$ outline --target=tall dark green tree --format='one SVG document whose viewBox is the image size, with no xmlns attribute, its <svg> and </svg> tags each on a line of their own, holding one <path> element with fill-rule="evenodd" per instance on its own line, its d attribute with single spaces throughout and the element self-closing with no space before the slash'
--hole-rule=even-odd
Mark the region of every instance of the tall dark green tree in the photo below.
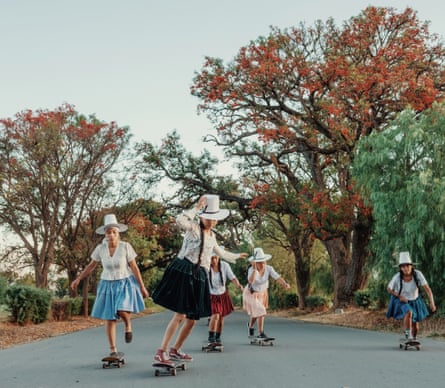
<svg viewBox="0 0 445 388">
<path fill-rule="evenodd" d="M 444 307 L 445 287 L 444 273 L 445 257 L 445 106 L 437 104 L 431 109 L 420 114 L 410 110 L 403 112 L 384 132 L 371 135 L 360 142 L 353 165 L 353 174 L 357 182 L 357 186 L 371 205 L 374 219 L 374 228 L 371 248 L 375 263 L 374 268 L 381 270 L 381 276 L 389 281 L 394 272 L 398 251 L 410 251 L 414 261 L 419 262 L 419 268 L 426 276 L 436 295 L 436 305 Z"/>
</svg>

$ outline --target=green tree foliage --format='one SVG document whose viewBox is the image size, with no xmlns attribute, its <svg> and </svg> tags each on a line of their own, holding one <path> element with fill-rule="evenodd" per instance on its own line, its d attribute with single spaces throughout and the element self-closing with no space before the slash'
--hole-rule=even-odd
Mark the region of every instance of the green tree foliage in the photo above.
<svg viewBox="0 0 445 388">
<path fill-rule="evenodd" d="M 76 217 L 83 218 L 87 201 L 96 190 L 101 190 L 107 184 L 106 177 L 129 140 L 128 128 L 118 126 L 115 122 L 107 123 L 99 121 L 95 116 L 86 117 L 76 112 L 72 106 L 64 105 L 52 111 L 44 110 L 19 112 L 14 118 L 0 119 L 0 222 L 17 235 L 31 256 L 35 274 L 35 284 L 42 288 L 47 287 L 49 269 L 54 260 L 56 245 L 66 228 Z"/>
<path fill-rule="evenodd" d="M 359 195 L 354 190 L 349 171 L 358 139 L 374 132 L 382 131 L 397 113 L 410 106 L 419 111 L 426 109 L 437 99 L 443 98 L 444 74 L 443 69 L 444 47 L 438 38 L 429 34 L 427 24 L 419 22 L 416 13 L 409 8 L 400 13 L 391 8 L 369 7 L 337 28 L 332 19 L 309 26 L 302 24 L 298 27 L 284 30 L 273 28 L 269 36 L 259 38 L 240 49 L 234 60 L 226 64 L 219 58 L 207 58 L 200 72 L 196 75 L 191 91 L 200 100 L 199 110 L 207 115 L 217 131 L 217 135 L 206 138 L 223 148 L 226 156 L 238 160 L 244 183 L 255 195 L 250 207 L 262 209 L 265 204 L 273 204 L 294 221 L 294 233 L 308 230 L 324 244 L 330 258 L 334 279 L 334 306 L 339 307 L 351 303 L 354 291 L 364 286 L 368 276 L 365 269 L 371 232 L 371 218 Z"/>
<path fill-rule="evenodd" d="M 384 132 L 373 134 L 360 142 L 353 165 L 353 173 L 359 188 L 372 206 L 372 212 L 374 219 L 374 228 L 371 248 L 374 258 L 374 269 L 380 272 L 380 276 L 389 280 L 396 270 L 398 251 L 410 251 L 414 261 L 419 263 L 418 268 L 425 274 L 436 296 L 437 304 L 444 307 L 445 283 L 443 270 L 445 257 L 445 106 L 438 104 L 431 109 L 420 114 L 410 110 L 403 112 Z"/>
</svg>

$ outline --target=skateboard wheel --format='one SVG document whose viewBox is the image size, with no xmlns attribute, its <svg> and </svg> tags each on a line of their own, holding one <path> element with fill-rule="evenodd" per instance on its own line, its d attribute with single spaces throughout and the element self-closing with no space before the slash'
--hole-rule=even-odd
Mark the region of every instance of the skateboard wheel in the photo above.
<svg viewBox="0 0 445 388">
<path fill-rule="evenodd" d="M 155 370 L 155 376 L 157 376 L 157 378 L 160 374 L 159 370 Z"/>
<path fill-rule="evenodd" d="M 177 373 L 175 368 L 174 367 L 171 371 L 171 375 L 174 376 L 176 376 Z"/>
<path fill-rule="evenodd" d="M 186 369 L 186 364 L 182 364 L 182 366 L 181 367 L 184 372 Z"/>
</svg>

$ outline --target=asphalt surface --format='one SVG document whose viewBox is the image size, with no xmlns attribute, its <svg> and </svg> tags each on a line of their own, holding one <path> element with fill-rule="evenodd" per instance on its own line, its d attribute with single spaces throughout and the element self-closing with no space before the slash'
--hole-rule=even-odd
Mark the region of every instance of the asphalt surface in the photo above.
<svg viewBox="0 0 445 388">
<path fill-rule="evenodd" d="M 432 386 L 443 386 L 445 375 L 444 359 L 445 351 L 445 342 L 428 338 L 422 339 L 422 350 L 400 350 L 398 335 L 308 323 L 283 318 L 267 317 L 265 328 L 267 335 L 277 337 L 274 346 L 262 347 L 249 344 L 246 327 L 247 315 L 242 312 L 235 312 L 226 318 L 226 325 L 223 333 L 224 349 L 223 353 L 206 353 L 201 351 L 207 337 L 207 319 L 200 320 L 183 348 L 195 358 L 185 371 L 178 371 L 177 376 L 165 376 L 155 377 L 152 358 L 161 341 L 165 327 L 171 316 L 171 312 L 162 312 L 133 320 L 134 338 L 132 344 L 125 344 L 122 324 L 118 325 L 119 350 L 125 352 L 126 363 L 123 367 L 114 369 L 102 369 L 101 358 L 109 351 L 103 326 L 18 346 L 0 351 L 0 387 L 7 388 L 134 387 L 218 387 L 278 388 L 282 387 L 385 388 Z"/>
</svg>

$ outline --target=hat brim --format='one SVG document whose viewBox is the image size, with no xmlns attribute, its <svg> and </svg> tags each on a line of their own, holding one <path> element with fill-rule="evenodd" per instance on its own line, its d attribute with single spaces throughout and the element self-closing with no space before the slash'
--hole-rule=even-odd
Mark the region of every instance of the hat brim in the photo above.
<svg viewBox="0 0 445 388">
<path fill-rule="evenodd" d="M 407 265 L 416 266 L 419 264 L 417 263 L 402 263 L 400 264 L 394 265 L 394 268 L 399 268 L 403 265 Z"/>
<path fill-rule="evenodd" d="M 128 230 L 128 226 L 124 224 L 109 224 L 100 227 L 96 229 L 96 233 L 99 234 L 103 235 L 105 234 L 107 229 L 111 227 L 114 227 L 118 229 L 120 233 L 121 232 L 124 232 Z"/>
<path fill-rule="evenodd" d="M 213 213 L 206 213 L 204 212 L 199 214 L 199 217 L 206 219 L 213 220 L 221 220 L 227 218 L 229 215 L 229 210 L 227 209 L 221 209 L 217 212 Z"/>
<path fill-rule="evenodd" d="M 270 260 L 272 257 L 273 256 L 269 254 L 265 254 L 265 256 L 260 258 L 256 258 L 253 256 L 249 257 L 248 260 L 250 262 L 262 262 Z"/>
</svg>

